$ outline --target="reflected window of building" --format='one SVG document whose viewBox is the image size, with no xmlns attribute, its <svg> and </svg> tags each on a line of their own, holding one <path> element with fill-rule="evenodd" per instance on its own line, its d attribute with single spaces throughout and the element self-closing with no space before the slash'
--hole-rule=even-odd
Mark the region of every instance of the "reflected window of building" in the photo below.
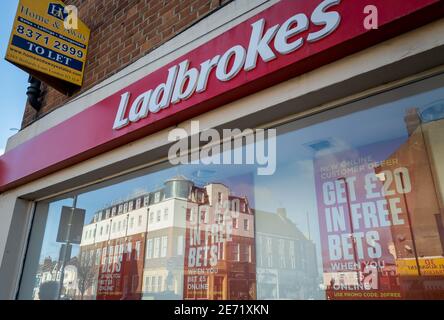
<svg viewBox="0 0 444 320">
<path fill-rule="evenodd" d="M 166 257 L 167 255 L 168 239 L 168 237 L 167 236 L 163 236 L 161 239 L 161 252 L 160 256 L 162 257 Z"/>
<path fill-rule="evenodd" d="M 147 257 L 145 258 L 150 259 L 153 257 L 153 239 L 148 239 L 147 242 Z"/>
<path fill-rule="evenodd" d="M 134 203 L 132 199 L 128 204 L 128 210 L 130 213 L 133 209 Z"/>
<path fill-rule="evenodd" d="M 183 255 L 184 247 L 184 239 L 182 235 L 179 235 L 177 238 L 177 254 L 178 256 Z"/>
<path fill-rule="evenodd" d="M 134 217 L 132 217 L 134 216 L 130 217 L 129 228 L 132 229 L 133 229 L 134 225 Z"/>
<path fill-rule="evenodd" d="M 154 245 L 153 258 L 158 258 L 160 254 L 160 239 L 161 238 L 158 237 L 154 238 Z"/>
<path fill-rule="evenodd" d="M 232 221 L 233 228 L 238 229 L 238 219 L 237 218 L 233 218 Z"/>
</svg>

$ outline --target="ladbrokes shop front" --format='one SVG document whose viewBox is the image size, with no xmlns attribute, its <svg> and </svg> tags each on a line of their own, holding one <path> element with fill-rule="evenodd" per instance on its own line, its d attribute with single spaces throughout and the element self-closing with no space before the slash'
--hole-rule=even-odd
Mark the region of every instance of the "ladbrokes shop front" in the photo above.
<svg viewBox="0 0 444 320">
<path fill-rule="evenodd" d="M 0 289 L 1 299 L 72 299 L 76 300 L 173 299 L 247 300 L 252 299 L 444 299 L 444 37 L 444 4 L 437 0 L 348 0 L 284 1 L 237 0 L 218 5 L 216 9 L 204 14 L 178 33 L 173 27 L 172 36 L 136 59 L 100 59 L 102 52 L 114 50 L 114 35 L 123 41 L 138 34 L 126 27 L 147 24 L 152 12 L 160 16 L 194 9 L 197 4 L 165 11 L 134 0 L 135 13 L 118 30 L 112 28 L 108 37 L 101 37 L 93 26 L 85 73 L 101 63 L 116 71 L 62 101 L 58 107 L 37 117 L 9 140 L 6 153 L 0 158 Z M 132 5 L 122 9 L 122 17 L 133 10 Z"/>
</svg>

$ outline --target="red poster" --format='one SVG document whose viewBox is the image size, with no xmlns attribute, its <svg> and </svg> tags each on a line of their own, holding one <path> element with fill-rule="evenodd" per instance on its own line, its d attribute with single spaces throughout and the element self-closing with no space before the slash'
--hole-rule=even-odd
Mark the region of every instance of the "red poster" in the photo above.
<svg viewBox="0 0 444 320">
<path fill-rule="evenodd" d="M 418 124 L 410 129 L 408 137 L 374 144 L 317 157 L 314 164 L 324 275 L 324 281 L 329 299 L 386 299 L 442 297 L 442 293 L 435 289 L 440 279 L 429 276 L 439 274 L 437 266 L 432 273 L 423 260 L 435 261 L 443 252 L 436 217 L 439 207 L 421 126 Z"/>
<path fill-rule="evenodd" d="M 390 155 L 402 144 L 403 140 L 392 140 L 315 158 L 315 177 L 323 260 L 324 281 L 329 299 L 394 299 L 401 298 L 400 286 L 396 276 L 396 249 L 392 234 L 392 227 L 409 229 L 409 223 L 404 204 L 404 194 L 412 192 L 409 168 L 400 166 L 399 161 Z M 399 183 L 399 174 L 404 176 L 404 186 Z M 378 169 L 382 164 L 386 167 L 383 173 Z M 412 241 L 407 232 L 406 244 Z"/>
<path fill-rule="evenodd" d="M 127 237 L 127 239 L 123 238 L 115 239 L 101 245 L 102 254 L 101 259 L 101 264 L 99 269 L 96 300 L 138 300 L 141 298 L 142 280 L 145 246 L 145 237 L 143 233 Z"/>
<path fill-rule="evenodd" d="M 184 268 L 184 299 L 235 300 L 256 299 L 255 248 L 254 229 L 254 211 L 250 209 L 247 198 L 234 196 L 230 194 L 229 188 L 221 184 L 211 184 L 206 188 L 207 198 L 206 203 L 199 204 L 189 203 L 186 213 L 185 255 Z"/>
</svg>

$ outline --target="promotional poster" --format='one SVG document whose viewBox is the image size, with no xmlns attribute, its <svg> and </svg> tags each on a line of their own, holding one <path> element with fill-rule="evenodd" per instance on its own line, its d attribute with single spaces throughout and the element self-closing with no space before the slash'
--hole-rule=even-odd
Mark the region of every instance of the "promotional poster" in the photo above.
<svg viewBox="0 0 444 320">
<path fill-rule="evenodd" d="M 314 164 L 324 271 L 324 283 L 328 299 L 396 299 L 405 298 L 409 294 L 412 277 L 417 278 L 422 275 L 442 274 L 442 259 L 433 258 L 442 254 L 434 213 L 439 212 L 438 205 L 424 143 L 419 127 L 408 139 L 397 139 L 355 148 L 341 152 L 317 157 Z"/>
</svg>

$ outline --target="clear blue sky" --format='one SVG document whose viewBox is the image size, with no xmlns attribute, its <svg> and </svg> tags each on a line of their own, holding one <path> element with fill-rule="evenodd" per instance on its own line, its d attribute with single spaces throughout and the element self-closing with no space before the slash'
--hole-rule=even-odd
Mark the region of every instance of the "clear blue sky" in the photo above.
<svg viewBox="0 0 444 320">
<path fill-rule="evenodd" d="M 7 139 L 17 132 L 9 130 L 12 128 L 20 128 L 26 101 L 26 96 L 27 80 L 28 76 L 25 72 L 11 64 L 4 59 L 15 14 L 17 8 L 18 0 L 3 0 L 0 12 L 0 91 L 0 109 L 1 113 L 0 120 L 0 154 L 2 154 L 7 142 Z"/>
</svg>

